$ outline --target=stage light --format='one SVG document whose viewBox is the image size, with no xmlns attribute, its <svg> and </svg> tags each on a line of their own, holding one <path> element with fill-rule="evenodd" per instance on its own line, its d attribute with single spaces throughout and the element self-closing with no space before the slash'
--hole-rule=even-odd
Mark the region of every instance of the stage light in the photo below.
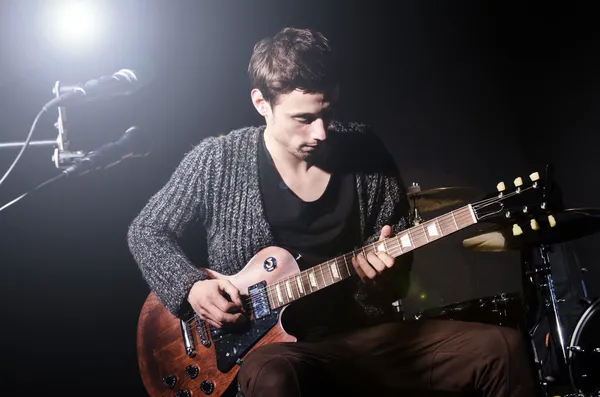
<svg viewBox="0 0 600 397">
<path fill-rule="evenodd" d="M 97 1 L 87 0 L 61 0 L 47 3 L 48 11 L 47 15 L 50 39 L 58 45 L 62 47 L 71 47 L 92 46 L 99 40 L 102 34 L 102 16 Z"/>
</svg>

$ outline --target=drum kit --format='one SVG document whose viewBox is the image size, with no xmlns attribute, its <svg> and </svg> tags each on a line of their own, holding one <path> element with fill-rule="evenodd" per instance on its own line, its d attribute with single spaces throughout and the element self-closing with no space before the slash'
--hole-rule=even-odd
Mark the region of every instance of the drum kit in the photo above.
<svg viewBox="0 0 600 397">
<path fill-rule="evenodd" d="M 536 370 L 541 393 L 544 397 L 559 394 L 566 397 L 600 397 L 600 298 L 589 299 L 583 282 L 583 296 L 578 298 L 584 304 L 574 328 L 566 326 L 565 316 L 561 308 L 562 299 L 558 296 L 550 259 L 554 244 L 562 244 L 600 231 L 600 208 L 570 208 L 558 212 L 554 215 L 556 227 L 520 233 L 516 237 L 511 228 L 503 225 L 495 225 L 463 240 L 463 248 L 479 252 L 520 252 L 523 283 L 523 293 L 510 292 L 424 310 L 414 315 L 412 320 L 439 318 L 461 321 L 474 321 L 512 327 L 522 332 L 531 346 L 532 365 Z M 406 189 L 410 203 L 411 221 L 415 225 L 423 222 L 422 213 L 474 201 L 484 196 L 478 189 L 459 187 L 450 187 L 422 190 L 418 184 L 414 183 Z M 550 376 L 544 373 L 535 339 L 543 320 L 547 322 L 548 330 L 542 338 L 545 342 L 543 347 L 552 351 L 558 364 L 557 373 Z M 580 268 L 582 276 L 587 269 Z"/>
</svg>

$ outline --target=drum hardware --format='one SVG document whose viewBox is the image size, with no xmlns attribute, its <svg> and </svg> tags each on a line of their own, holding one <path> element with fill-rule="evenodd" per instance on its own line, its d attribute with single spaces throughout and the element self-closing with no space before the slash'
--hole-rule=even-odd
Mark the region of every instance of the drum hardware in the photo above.
<svg viewBox="0 0 600 397">
<path fill-rule="evenodd" d="M 582 348 L 579 346 L 569 346 L 569 350 L 573 352 L 582 353 L 595 353 L 600 354 L 600 348 L 595 348 L 587 350 Z"/>
<path fill-rule="evenodd" d="M 483 197 L 483 193 L 477 189 L 466 187 L 444 187 L 425 190 L 421 190 L 419 183 L 413 183 L 407 189 L 407 194 L 413 215 L 419 212 L 428 212 L 444 208 L 463 203 L 475 201 Z M 418 215 L 414 217 L 418 220 Z"/>
<path fill-rule="evenodd" d="M 584 281 L 581 281 L 584 295 L 580 300 L 588 307 L 580 317 L 575 328 L 569 337 L 566 332 L 558 304 L 565 299 L 557 299 L 549 256 L 553 244 L 564 243 L 600 231 L 600 208 L 571 208 L 554 214 L 555 222 L 554 227 L 541 230 L 526 230 L 521 234 L 514 235 L 510 228 L 497 225 L 463 241 L 463 247 L 476 251 L 485 252 L 521 251 L 523 271 L 531 286 L 538 292 L 543 315 L 548 320 L 552 342 L 556 349 L 559 372 L 570 384 L 574 392 L 565 394 L 565 397 L 593 397 L 600 396 L 600 343 L 596 340 L 600 332 L 600 299 L 593 300 L 588 297 Z M 538 252 L 541 262 L 535 265 L 522 254 L 533 250 Z M 538 317 L 528 333 L 532 341 L 542 319 Z M 547 380 L 540 376 L 539 383 L 546 394 L 549 386 Z M 540 364 L 534 345 L 535 365 Z M 585 274 L 588 269 L 580 266 L 581 273 Z"/>
<path fill-rule="evenodd" d="M 411 220 L 411 225 L 415 226 L 423 222 L 424 219 L 420 216 L 419 207 L 417 201 L 417 195 L 421 190 L 420 185 L 413 181 L 412 185 L 407 188 L 407 192 L 410 203 L 411 208 L 409 213 L 409 217 Z"/>
</svg>

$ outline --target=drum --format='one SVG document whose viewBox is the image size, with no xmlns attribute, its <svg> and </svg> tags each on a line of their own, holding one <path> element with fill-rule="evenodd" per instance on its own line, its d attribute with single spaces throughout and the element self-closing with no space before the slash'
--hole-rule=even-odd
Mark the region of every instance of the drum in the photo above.
<svg viewBox="0 0 600 397">
<path fill-rule="evenodd" d="M 414 315 L 414 320 L 429 319 L 441 319 L 458 321 L 477 322 L 502 326 L 506 326 L 517 329 L 524 329 L 525 325 L 526 306 L 524 302 L 522 294 L 516 293 L 503 293 L 496 295 L 474 299 L 466 301 L 453 303 L 443 306 L 424 310 Z"/>
<path fill-rule="evenodd" d="M 585 311 L 581 316 L 572 334 L 569 344 L 568 352 L 569 364 L 569 374 L 572 385 L 577 391 L 585 395 L 596 396 L 600 396 L 600 299 L 596 299 Z"/>
</svg>

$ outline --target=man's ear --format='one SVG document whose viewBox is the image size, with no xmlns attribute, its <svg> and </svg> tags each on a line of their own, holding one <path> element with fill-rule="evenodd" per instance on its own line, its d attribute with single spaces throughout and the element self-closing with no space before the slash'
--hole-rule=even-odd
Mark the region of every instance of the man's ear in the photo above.
<svg viewBox="0 0 600 397">
<path fill-rule="evenodd" d="M 266 117 L 268 113 L 269 103 L 264 99 L 263 95 L 260 90 L 254 88 L 251 92 L 251 96 L 252 102 L 254 106 L 258 113 L 264 117 Z"/>
</svg>

